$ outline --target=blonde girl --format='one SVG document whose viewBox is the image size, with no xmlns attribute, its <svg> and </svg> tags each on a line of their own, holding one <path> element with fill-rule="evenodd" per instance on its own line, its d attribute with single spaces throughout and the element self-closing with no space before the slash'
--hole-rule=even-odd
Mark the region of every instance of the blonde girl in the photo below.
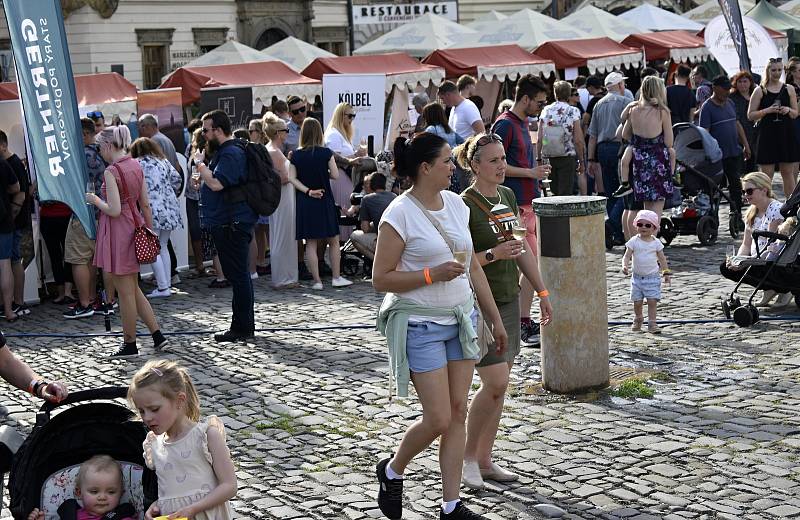
<svg viewBox="0 0 800 520">
<path fill-rule="evenodd" d="M 158 480 L 159 500 L 148 509 L 145 518 L 149 520 L 160 515 L 168 515 L 172 518 L 192 518 L 196 520 L 226 520 L 233 517 L 229 500 L 235 496 L 237 489 L 235 470 L 225 439 L 224 424 L 214 415 L 201 420 L 199 398 L 187 370 L 172 361 L 157 359 L 149 361 L 133 376 L 128 392 L 128 399 L 135 407 L 146 426 L 150 430 L 143 444 L 145 461 L 149 468 L 155 470 Z"/>
</svg>

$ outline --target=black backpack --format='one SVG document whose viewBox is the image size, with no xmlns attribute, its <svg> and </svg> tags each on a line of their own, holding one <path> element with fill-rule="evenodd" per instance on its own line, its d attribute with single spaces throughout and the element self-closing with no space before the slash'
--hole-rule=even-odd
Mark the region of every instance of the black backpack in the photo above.
<svg viewBox="0 0 800 520">
<path fill-rule="evenodd" d="M 277 172 L 265 145 L 236 139 L 236 145 L 244 150 L 247 161 L 247 178 L 244 183 L 228 188 L 225 192 L 227 196 L 225 200 L 231 203 L 245 201 L 256 214 L 263 216 L 269 216 L 275 211 L 280 202 L 282 185 L 280 177 Z"/>
</svg>

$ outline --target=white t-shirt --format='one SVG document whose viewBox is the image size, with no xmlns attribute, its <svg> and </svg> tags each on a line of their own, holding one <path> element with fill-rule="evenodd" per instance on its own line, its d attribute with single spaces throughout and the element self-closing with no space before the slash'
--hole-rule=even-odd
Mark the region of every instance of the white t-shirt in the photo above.
<svg viewBox="0 0 800 520">
<path fill-rule="evenodd" d="M 352 143 L 347 140 L 335 127 L 329 127 L 324 134 L 324 146 L 345 157 L 352 156 L 355 152 L 355 150 Z"/>
<path fill-rule="evenodd" d="M 587 110 L 588 106 L 591 96 L 589 92 L 586 88 L 578 88 L 579 99 L 581 104 L 585 112 Z"/>
<path fill-rule="evenodd" d="M 756 230 L 761 231 L 769 231 L 770 224 L 774 221 L 780 223 L 784 221 L 784 217 L 780 213 L 782 203 L 777 200 L 773 200 L 767 208 L 763 216 L 757 216 L 754 220 L 751 232 Z M 759 250 L 763 252 L 768 244 L 768 239 L 764 237 L 759 237 L 758 240 Z M 756 241 L 751 241 L 751 251 L 750 255 L 754 257 L 756 256 Z"/>
<path fill-rule="evenodd" d="M 658 252 L 663 250 L 664 246 L 659 239 L 655 238 L 649 241 L 645 241 L 637 235 L 626 242 L 626 248 L 632 250 L 633 254 L 633 273 L 637 275 L 644 276 L 658 274 L 659 270 L 657 255 Z"/>
<path fill-rule="evenodd" d="M 465 139 L 475 134 L 472 124 L 478 121 L 483 121 L 480 112 L 475 104 L 468 99 L 464 99 L 460 104 L 452 108 L 449 118 L 449 127 Z"/>
<path fill-rule="evenodd" d="M 427 267 L 432 268 L 454 259 L 453 255 L 441 235 L 420 209 L 404 193 L 393 200 L 383 214 L 379 227 L 389 223 L 406 243 L 397 270 L 406 272 L 422 270 Z M 458 250 L 473 251 L 473 246 L 469 228 L 469 209 L 458 194 L 446 190 L 441 192 L 444 208 L 438 211 L 431 211 L 433 217 L 437 219 Z M 426 306 L 450 308 L 462 305 L 470 298 L 471 290 L 466 274 L 447 282 L 436 282 L 398 295 Z M 432 321 L 444 325 L 457 324 L 455 317 L 445 318 L 436 318 L 417 316 L 410 316 L 411 321 Z"/>
</svg>

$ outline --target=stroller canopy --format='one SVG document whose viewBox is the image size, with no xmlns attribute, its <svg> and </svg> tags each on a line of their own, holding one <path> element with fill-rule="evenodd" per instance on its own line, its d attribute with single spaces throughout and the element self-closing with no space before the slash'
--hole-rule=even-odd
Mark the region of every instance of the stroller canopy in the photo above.
<svg viewBox="0 0 800 520">
<path fill-rule="evenodd" d="M 705 162 L 714 163 L 721 161 L 723 154 L 715 138 L 706 129 L 690 123 L 679 123 L 673 126 L 673 130 L 675 135 L 674 146 L 678 160 L 691 166 L 696 166 Z"/>
</svg>

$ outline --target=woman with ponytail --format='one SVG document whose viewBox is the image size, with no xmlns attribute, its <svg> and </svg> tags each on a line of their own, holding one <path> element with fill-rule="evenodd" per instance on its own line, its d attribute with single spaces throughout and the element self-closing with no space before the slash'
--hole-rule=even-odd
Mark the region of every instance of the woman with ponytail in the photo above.
<svg viewBox="0 0 800 520">
<path fill-rule="evenodd" d="M 476 360 L 481 357 L 476 335 L 477 315 L 472 286 L 486 322 L 492 324 L 497 354 L 502 355 L 506 347 L 507 334 L 480 263 L 475 254 L 469 230 L 469 210 L 459 196 L 447 190 L 454 168 L 450 147 L 442 137 L 423 132 L 412 139 L 399 138 L 394 145 L 395 170 L 398 177 L 411 179 L 412 187 L 393 201 L 381 217 L 373 269 L 373 284 L 376 290 L 387 293 L 378 315 L 378 329 L 386 336 L 390 352 L 390 368 L 399 397 L 407 396 L 409 380 L 413 383 L 422 405 L 423 415 L 406 432 L 393 458 L 381 459 L 376 469 L 379 486 L 378 506 L 386 517 L 398 520 L 402 515 L 403 474 L 410 461 L 439 437 L 439 459 L 442 476 L 443 502 L 437 512 L 440 519 L 454 520 L 486 518 L 468 510 L 459 499 L 459 494 L 466 436 L 465 423 L 468 393 Z"/>
</svg>

